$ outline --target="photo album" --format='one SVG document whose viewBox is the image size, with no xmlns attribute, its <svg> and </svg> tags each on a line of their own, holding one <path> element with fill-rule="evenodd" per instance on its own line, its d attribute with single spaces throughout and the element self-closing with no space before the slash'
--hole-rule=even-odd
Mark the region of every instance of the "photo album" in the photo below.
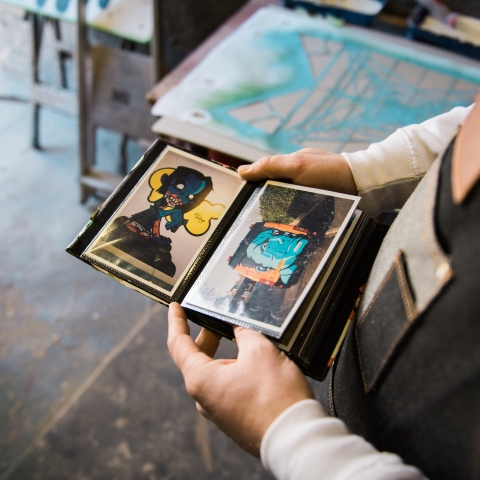
<svg viewBox="0 0 480 480">
<path fill-rule="evenodd" d="M 233 339 L 233 325 L 254 329 L 266 335 L 309 376 L 322 381 L 346 332 L 346 326 L 388 227 L 370 218 L 358 209 L 359 197 L 269 180 L 261 183 L 246 182 L 238 174 L 236 169 L 195 155 L 161 140 L 157 140 L 108 199 L 103 203 L 74 241 L 66 248 L 68 252 L 126 285 L 166 305 L 173 301 L 182 303 L 190 320 L 227 338 Z"/>
</svg>

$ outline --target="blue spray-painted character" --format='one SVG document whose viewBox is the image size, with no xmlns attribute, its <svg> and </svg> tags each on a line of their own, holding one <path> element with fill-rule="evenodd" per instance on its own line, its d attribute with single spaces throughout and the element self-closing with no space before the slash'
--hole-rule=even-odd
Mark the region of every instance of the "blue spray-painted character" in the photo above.
<svg viewBox="0 0 480 480">
<path fill-rule="evenodd" d="M 292 275 L 297 268 L 296 261 L 299 254 L 303 251 L 309 240 L 296 234 L 275 229 L 269 229 L 258 234 L 251 242 L 248 246 L 246 253 L 248 257 L 254 261 L 256 265 L 255 270 L 259 272 L 279 269 L 280 278 L 284 284 L 288 283 Z"/>
<path fill-rule="evenodd" d="M 184 228 L 187 233 L 194 236 L 199 236 L 204 234 L 209 230 L 212 220 L 220 217 L 226 206 L 210 203 L 206 198 L 213 189 L 212 179 L 196 170 L 185 167 L 165 168 L 154 171 L 149 179 L 149 185 L 151 189 L 148 200 L 151 204 L 149 208 L 129 216 L 121 216 L 115 219 L 111 227 L 101 239 L 146 264 L 172 277 L 175 273 L 176 267 L 171 256 L 172 240 L 161 233 L 161 228 L 174 234 L 179 228 Z"/>
<path fill-rule="evenodd" d="M 132 215 L 124 225 L 132 232 L 136 232 L 155 241 L 159 244 L 170 244 L 171 240 L 160 233 L 160 226 L 163 219 L 165 229 L 173 233 L 183 226 L 192 235 L 197 236 L 202 235 L 209 229 L 211 220 L 219 218 L 225 207 L 220 204 L 212 204 L 206 200 L 207 195 L 213 190 L 212 179 L 196 170 L 185 167 L 178 167 L 177 169 L 166 168 L 155 171 L 148 180 L 152 190 L 148 199 L 152 204 L 149 209 Z"/>
<path fill-rule="evenodd" d="M 212 182 L 210 177 L 206 177 L 198 171 L 189 169 L 184 167 L 179 167 L 175 172 L 169 175 L 166 173 L 161 176 L 161 186 L 157 191 L 164 195 L 162 199 L 157 201 L 154 206 L 158 209 L 158 215 L 163 218 L 167 219 L 165 228 L 174 232 L 182 225 L 187 225 L 188 221 L 185 218 L 185 213 L 197 207 L 213 189 Z"/>
</svg>

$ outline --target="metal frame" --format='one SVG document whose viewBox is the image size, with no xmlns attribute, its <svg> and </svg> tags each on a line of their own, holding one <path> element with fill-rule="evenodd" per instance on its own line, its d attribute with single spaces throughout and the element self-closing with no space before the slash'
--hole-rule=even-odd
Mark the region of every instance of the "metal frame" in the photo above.
<svg viewBox="0 0 480 480">
<path fill-rule="evenodd" d="M 67 86 L 65 64 L 66 59 L 75 57 L 75 45 L 70 44 L 62 39 L 60 24 L 58 20 L 45 17 L 31 12 L 27 15 L 30 17 L 32 36 L 31 83 L 32 83 L 31 94 L 31 102 L 33 110 L 32 135 L 32 146 L 37 149 L 41 149 L 40 134 L 40 114 L 42 106 L 47 106 L 67 114 L 78 115 L 78 103 L 77 94 L 71 90 L 67 90 Z M 55 32 L 55 47 L 57 54 L 59 63 L 61 88 L 43 84 L 39 78 L 39 65 L 40 53 L 44 28 L 46 24 L 51 24 Z"/>
</svg>

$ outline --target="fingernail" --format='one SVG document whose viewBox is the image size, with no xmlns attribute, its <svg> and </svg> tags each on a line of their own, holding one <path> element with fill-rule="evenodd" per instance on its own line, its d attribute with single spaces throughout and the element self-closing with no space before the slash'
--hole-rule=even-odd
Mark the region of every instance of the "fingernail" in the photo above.
<svg viewBox="0 0 480 480">
<path fill-rule="evenodd" d="M 245 173 L 249 171 L 251 167 L 251 165 L 242 165 L 238 167 L 238 171 L 244 173 Z"/>
</svg>

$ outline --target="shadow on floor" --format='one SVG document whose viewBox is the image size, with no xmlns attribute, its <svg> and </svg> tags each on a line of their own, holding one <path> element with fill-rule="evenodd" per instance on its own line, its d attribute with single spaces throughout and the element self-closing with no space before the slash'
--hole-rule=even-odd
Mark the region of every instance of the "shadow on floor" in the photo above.
<svg viewBox="0 0 480 480">
<path fill-rule="evenodd" d="M 259 462 L 242 451 L 220 432 L 200 418 L 166 349 L 166 310 L 66 254 L 65 248 L 87 221 L 91 210 L 79 204 L 76 120 L 45 110 L 42 120 L 43 151 L 32 150 L 29 145 L 31 112 L 28 103 L 0 101 L 0 201 L 4 207 L 0 232 L 0 309 L 5 313 L 0 322 L 0 479 L 20 479 L 197 479 L 208 478 L 251 479 L 272 478 L 263 471 Z M 107 143 L 105 156 L 114 143 Z M 6 84 L 0 80 L 0 92 Z"/>
</svg>

